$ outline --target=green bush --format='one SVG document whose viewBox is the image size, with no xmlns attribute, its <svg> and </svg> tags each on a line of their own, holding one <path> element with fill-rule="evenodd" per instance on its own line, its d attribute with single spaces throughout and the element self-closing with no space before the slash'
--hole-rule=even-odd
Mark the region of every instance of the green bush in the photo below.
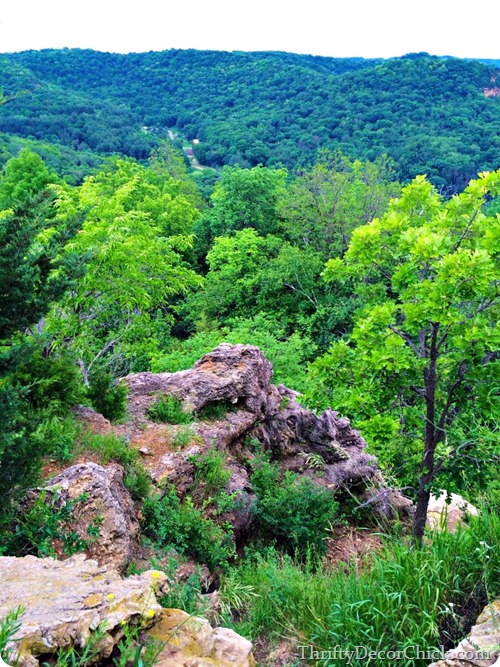
<svg viewBox="0 0 500 667">
<path fill-rule="evenodd" d="M 191 427 L 187 426 L 177 430 L 174 437 L 172 441 L 173 446 L 181 448 L 188 446 L 196 436 L 195 432 L 193 431 Z"/>
<path fill-rule="evenodd" d="M 203 605 L 203 599 L 202 595 L 203 585 L 202 581 L 203 577 L 202 567 L 198 564 L 194 571 L 184 580 L 180 580 L 176 575 L 179 568 L 185 560 L 181 558 L 178 554 L 170 554 L 167 567 L 162 567 L 171 582 L 167 593 L 160 598 L 159 602 L 165 608 L 181 609 L 187 613 L 199 616 Z"/>
<path fill-rule="evenodd" d="M 73 513 L 77 505 L 87 500 L 87 494 L 82 494 L 74 500 L 58 501 L 56 495 L 44 489 L 30 506 L 21 508 L 17 513 L 8 532 L 4 536 L 5 551 L 10 555 L 23 556 L 31 554 L 40 557 L 57 557 L 54 541 L 60 544 L 63 554 L 69 556 L 87 549 L 98 537 L 101 520 L 97 517 L 87 529 L 87 537 L 83 538 L 76 533 L 73 524 Z"/>
<path fill-rule="evenodd" d="M 128 390 L 125 384 L 114 381 L 110 373 L 100 371 L 93 375 L 90 380 L 90 385 L 87 391 L 87 396 L 95 410 L 111 421 L 115 422 L 124 419 L 126 415 Z"/>
<path fill-rule="evenodd" d="M 231 475 L 230 470 L 225 469 L 225 456 L 212 447 L 206 453 L 192 457 L 195 467 L 195 489 L 203 487 L 205 497 L 210 496 L 217 496 L 224 491 Z"/>
<path fill-rule="evenodd" d="M 168 423 L 177 425 L 180 424 L 190 424 L 193 420 L 192 415 L 186 412 L 183 407 L 182 402 L 177 398 L 173 396 L 166 396 L 164 395 L 159 397 L 157 401 L 149 406 L 148 413 L 149 418 L 154 421 Z"/>
<path fill-rule="evenodd" d="M 308 478 L 299 478 L 295 473 L 287 472 L 280 480 L 280 471 L 278 466 L 258 457 L 251 479 L 257 498 L 252 510 L 258 534 L 266 541 L 275 540 L 287 550 L 303 557 L 312 549 L 322 554 L 326 549 L 327 532 L 337 512 L 338 505 L 331 491 L 318 486 Z"/>
<path fill-rule="evenodd" d="M 235 412 L 238 408 L 233 404 L 228 401 L 210 401 L 204 405 L 204 406 L 197 414 L 197 416 L 200 420 L 213 421 L 224 419 L 228 412 Z"/>
<path fill-rule="evenodd" d="M 77 443 L 82 434 L 82 427 L 71 415 L 63 416 L 57 414 L 53 414 L 49 411 L 40 410 L 33 417 L 36 427 L 32 434 L 31 438 L 45 455 L 53 457 L 56 461 L 69 462 L 74 459 L 74 454 Z"/>
<path fill-rule="evenodd" d="M 84 395 L 84 388 L 80 370 L 69 353 L 65 351 L 55 351 L 47 353 L 39 342 L 23 346 L 21 360 L 12 377 L 13 383 L 22 389 L 26 399 L 35 410 L 51 408 L 54 413 L 65 414 L 73 406 L 80 402 Z"/>
<path fill-rule="evenodd" d="M 195 507 L 191 498 L 187 496 L 182 503 L 174 488 L 170 487 L 161 495 L 156 495 L 146 499 L 143 508 L 143 533 L 162 548 L 173 547 L 185 555 L 190 556 L 206 564 L 211 568 L 227 566 L 228 560 L 234 556 L 234 544 L 231 526 L 222 527 L 203 515 L 204 507 L 200 508 Z"/>
<path fill-rule="evenodd" d="M 22 495 L 24 490 L 36 483 L 40 473 L 42 456 L 44 452 L 40 445 L 31 436 L 33 427 L 26 415 L 28 407 L 20 391 L 4 379 L 0 379 L 0 412 L 2 423 L 0 430 L 0 497 L 2 501 L 0 505 L 0 527 L 9 520 L 10 515 L 14 509 L 16 500 Z"/>
</svg>

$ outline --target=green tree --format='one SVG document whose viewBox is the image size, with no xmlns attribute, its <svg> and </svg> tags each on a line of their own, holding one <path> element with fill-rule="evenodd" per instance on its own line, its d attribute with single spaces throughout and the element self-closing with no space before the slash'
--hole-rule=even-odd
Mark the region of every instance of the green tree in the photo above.
<svg viewBox="0 0 500 667">
<path fill-rule="evenodd" d="M 0 340 L 5 340 L 14 332 L 34 324 L 47 308 L 48 301 L 55 295 L 55 283 L 51 282 L 55 259 L 61 240 L 61 228 L 54 225 L 53 193 L 48 186 L 58 181 L 58 177 L 49 171 L 39 156 L 27 150 L 22 150 L 19 156 L 8 161 L 3 170 L 0 181 Z"/>
<path fill-rule="evenodd" d="M 80 211 L 84 212 L 85 220 L 79 232 L 64 252 L 80 257 L 85 266 L 85 273 L 74 288 L 66 292 L 47 318 L 47 329 L 60 341 L 69 341 L 76 354 L 86 382 L 94 366 L 105 363 L 114 376 L 129 371 L 132 357 L 157 349 L 155 327 L 172 322 L 172 316 L 168 311 L 172 298 L 200 285 L 201 280 L 189 267 L 183 257 L 190 247 L 189 229 L 197 213 L 193 205 L 177 190 L 178 184 L 166 175 L 160 175 L 133 162 L 120 160 L 87 181 L 77 190 L 60 189 L 58 202 L 59 214 L 63 219 Z"/>
<path fill-rule="evenodd" d="M 228 236 L 240 230 L 252 228 L 261 236 L 276 233 L 278 219 L 277 204 L 283 193 L 288 171 L 281 169 L 270 169 L 259 166 L 246 170 L 237 165 L 233 167 L 226 166 L 223 170 L 221 177 L 217 182 L 211 198 L 212 207 L 198 220 L 194 231 L 197 237 L 198 255 L 205 255 L 217 236 Z"/>
<path fill-rule="evenodd" d="M 278 210 L 283 219 L 280 225 L 282 233 L 295 244 L 320 252 L 326 258 L 343 254 L 347 249 L 352 231 L 358 226 L 368 223 L 375 217 L 383 213 L 392 197 L 399 193 L 400 187 L 398 183 L 393 181 L 392 166 L 391 162 L 386 156 L 374 163 L 357 160 L 352 161 L 339 152 L 333 153 L 324 150 L 320 155 L 318 163 L 309 170 L 302 173 L 289 187 L 285 196 L 279 202 Z"/>
<path fill-rule="evenodd" d="M 327 355 L 316 363 L 315 374 L 329 392 L 329 386 L 336 406 L 357 417 L 367 437 L 375 435 L 390 448 L 405 446 L 400 455 L 413 462 L 418 459 L 414 540 L 420 543 L 424 531 L 431 486 L 442 469 L 478 442 L 478 433 L 468 428 L 468 439 L 464 441 L 464 428 L 455 428 L 459 418 L 473 401 L 477 417 L 499 415 L 495 392 L 498 386 L 500 328 L 498 322 L 500 289 L 499 260 L 500 238 L 500 216 L 490 217 L 484 212 L 485 200 L 500 194 L 500 171 L 482 174 L 461 193 L 445 203 L 425 178 L 420 176 L 404 189 L 400 199 L 392 202 L 385 215 L 354 231 L 345 260 L 329 260 L 325 273 L 326 280 L 340 280 L 345 273 L 357 276 L 358 288 L 366 305 L 359 311 L 351 337 L 334 344 Z"/>
</svg>

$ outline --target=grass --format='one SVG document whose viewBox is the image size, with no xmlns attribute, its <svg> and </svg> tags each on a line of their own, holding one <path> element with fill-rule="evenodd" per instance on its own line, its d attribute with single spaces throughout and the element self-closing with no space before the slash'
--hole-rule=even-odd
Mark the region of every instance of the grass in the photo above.
<svg viewBox="0 0 500 667">
<path fill-rule="evenodd" d="M 389 540 L 384 553 L 370 557 L 370 565 L 359 574 L 354 566 L 333 572 L 320 567 L 312 560 L 303 567 L 272 549 L 249 556 L 227 574 L 241 587 L 251 586 L 254 594 L 246 600 L 246 610 L 223 620 L 238 632 L 254 640 L 260 636 L 276 641 L 289 637 L 299 644 L 313 646 L 315 650 L 326 650 L 337 645 L 346 650 L 354 650 L 356 646 L 365 646 L 374 651 L 402 649 L 416 645 L 427 651 L 444 644 L 447 648 L 453 645 L 468 632 L 467 620 L 474 621 L 488 599 L 500 591 L 500 556 L 495 548 L 500 539 L 500 517 L 486 512 L 471 522 L 471 526 L 454 534 L 442 533 L 433 535 L 431 541 L 421 549 L 414 549 L 408 544 Z M 331 659 L 309 663 L 330 666 L 345 665 L 345 658 Z M 373 667 L 387 667 L 387 659 L 376 659 L 369 664 Z M 414 667 L 422 667 L 430 661 L 413 660 Z M 365 665 L 365 660 L 352 660 L 353 667 Z"/>
<path fill-rule="evenodd" d="M 202 409 L 197 413 L 197 417 L 201 420 L 208 421 L 214 421 L 224 419 L 229 412 L 234 412 L 238 409 L 236 405 L 228 401 L 210 401 L 204 405 Z"/>
</svg>

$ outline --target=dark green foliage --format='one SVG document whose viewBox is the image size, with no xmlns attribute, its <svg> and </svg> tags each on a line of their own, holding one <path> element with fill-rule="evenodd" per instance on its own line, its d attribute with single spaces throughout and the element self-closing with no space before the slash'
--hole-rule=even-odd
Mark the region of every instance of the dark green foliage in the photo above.
<svg viewBox="0 0 500 667">
<path fill-rule="evenodd" d="M 227 401 L 211 401 L 206 403 L 200 411 L 196 413 L 197 417 L 202 420 L 212 421 L 224 419 L 228 412 L 234 412 L 237 410 L 237 406 Z"/>
<path fill-rule="evenodd" d="M 180 580 L 176 575 L 179 568 L 185 560 L 177 555 L 171 554 L 168 558 L 168 566 L 163 568 L 171 583 L 168 592 L 158 600 L 164 608 L 169 608 L 180 609 L 190 614 L 200 615 L 200 606 L 202 603 L 202 592 L 203 586 L 202 582 L 203 574 L 202 567 L 198 566 L 195 571 L 191 573 L 185 581 Z"/>
<path fill-rule="evenodd" d="M 307 478 L 300 478 L 295 474 L 287 472 L 281 477 L 279 466 L 268 461 L 262 457 L 258 457 L 250 480 L 258 497 L 252 511 L 258 532 L 265 541 L 276 540 L 284 549 L 302 557 L 312 550 L 320 554 L 325 552 L 326 546 L 327 531 L 334 520 L 338 505 L 331 490 L 319 487 Z"/>
<path fill-rule="evenodd" d="M 496 168 L 499 148 L 499 99 L 485 96 L 483 90 L 492 87 L 493 64 L 430 56 L 371 60 L 322 58 L 270 52 L 253 53 L 182 50 L 123 55 L 74 49 L 35 51 L 4 55 L 0 82 L 8 95 L 24 89 L 32 92 L 0 107 L 0 130 L 62 143 L 80 151 L 119 152 L 143 159 L 157 142 L 155 133 L 165 136 L 168 128 L 175 128 L 190 140 L 200 139 L 193 152 L 203 165 L 253 167 L 260 165 L 297 168 L 314 162 L 318 148 L 339 148 L 348 155 L 373 160 L 387 152 L 395 160 L 398 178 L 405 181 L 420 173 L 427 173 L 435 185 L 457 192 L 480 170 Z M 44 105 L 44 115 L 37 113 L 44 100 Z"/>
<path fill-rule="evenodd" d="M 87 538 L 80 537 L 73 527 L 73 513 L 77 505 L 86 501 L 87 497 L 84 493 L 74 500 L 59 501 L 56 494 L 52 495 L 50 491 L 42 491 L 34 501 L 22 507 L 15 516 L 7 532 L 3 537 L 4 543 L 4 552 L 9 555 L 22 556 L 31 554 L 40 557 L 57 557 L 55 542 L 59 545 L 64 555 L 69 556 L 87 549 L 99 536 L 99 527 L 102 521 L 98 516 L 87 529 Z"/>
<path fill-rule="evenodd" d="M 93 408 L 111 421 L 117 421 L 121 420 L 126 416 L 128 392 L 126 384 L 115 381 L 109 372 L 100 371 L 92 374 L 90 381 L 90 385 L 87 391 L 87 396 L 91 403 Z"/>
<path fill-rule="evenodd" d="M 49 411 L 54 414 L 63 415 L 67 414 L 70 408 L 82 401 L 84 394 L 84 388 L 81 373 L 70 353 L 66 350 L 51 349 L 43 345 L 43 341 L 32 339 L 19 350 L 17 367 L 12 376 L 12 380 L 20 389 L 32 409 L 36 411 L 40 410 Z"/>
<path fill-rule="evenodd" d="M 22 393 L 6 380 L 0 378 L 0 413 L 2 417 L 2 425 L 0 432 L 0 528 L 7 520 L 13 509 L 13 501 L 20 497 L 24 489 L 36 482 L 39 474 L 43 452 L 36 440 L 30 437 L 31 428 L 26 415 L 26 403 L 23 399 Z"/>
<path fill-rule="evenodd" d="M 204 495 L 209 496 L 216 497 L 224 491 L 231 476 L 231 471 L 225 468 L 225 455 L 217 450 L 213 447 L 203 454 L 193 457 L 195 468 L 195 485 L 194 490 L 197 491 L 200 487 L 204 489 Z"/>
<path fill-rule="evenodd" d="M 170 487 L 161 495 L 155 495 L 145 500 L 143 511 L 143 533 L 161 548 L 174 547 L 184 554 L 195 558 L 212 568 L 227 566 L 228 560 L 234 556 L 234 543 L 230 526 L 222 527 L 218 525 L 212 520 L 204 516 L 203 508 L 199 510 L 188 496 L 182 503 L 174 488 Z"/>
<path fill-rule="evenodd" d="M 158 400 L 150 405 L 148 409 L 148 417 L 154 421 L 175 424 L 190 424 L 193 420 L 192 415 L 184 410 L 182 403 L 176 396 L 163 395 L 158 398 Z"/>
<path fill-rule="evenodd" d="M 28 151 L 23 151 L 18 158 L 11 159 L 5 167 L 0 182 L 0 210 L 4 209 L 0 214 L 0 340 L 5 340 L 17 330 L 23 329 L 37 322 L 46 309 L 50 300 L 60 291 L 60 284 L 50 276 L 54 268 L 54 259 L 59 248 L 59 235 L 56 229 L 49 231 L 52 212 L 53 196 L 45 187 L 54 180 L 39 157 Z"/>
</svg>

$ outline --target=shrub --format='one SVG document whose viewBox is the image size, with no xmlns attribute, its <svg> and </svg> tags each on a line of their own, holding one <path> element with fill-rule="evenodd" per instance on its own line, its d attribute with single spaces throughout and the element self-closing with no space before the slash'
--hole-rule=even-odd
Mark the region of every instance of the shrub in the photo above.
<svg viewBox="0 0 500 667">
<path fill-rule="evenodd" d="M 210 568 L 227 566 L 228 561 L 234 554 L 234 545 L 231 527 L 227 525 L 223 528 L 210 519 L 203 516 L 204 506 L 200 509 L 195 507 L 191 498 L 187 497 L 182 503 L 173 487 L 169 487 L 163 494 L 150 497 L 145 500 L 143 510 L 143 532 L 161 548 L 174 547 L 184 554 L 195 558 L 207 564 Z"/>
<path fill-rule="evenodd" d="M 225 458 L 223 454 L 212 447 L 203 455 L 192 457 L 195 467 L 195 488 L 202 486 L 205 492 L 205 497 L 210 496 L 217 496 L 224 491 L 231 475 L 230 470 L 225 470 Z"/>
<path fill-rule="evenodd" d="M 202 420 L 213 421 L 224 419 L 228 412 L 235 412 L 237 409 L 236 405 L 231 403 L 228 401 L 210 401 L 204 405 L 204 407 L 197 413 L 197 417 Z"/>
<path fill-rule="evenodd" d="M 44 454 L 52 457 L 58 461 L 65 462 L 69 462 L 73 460 L 75 447 L 78 440 L 81 436 L 82 430 L 81 426 L 71 415 L 63 416 L 40 410 L 34 417 L 36 427 L 31 437 L 34 442 Z"/>
<path fill-rule="evenodd" d="M 6 380 L 0 378 L 0 413 L 2 420 L 0 431 L 0 497 L 2 501 L 0 505 L 0 526 L 8 521 L 15 504 L 16 499 L 22 495 L 24 489 L 36 483 L 39 475 L 43 450 L 31 436 L 32 426 L 26 416 L 27 406 L 19 390 L 14 387 Z"/>
<path fill-rule="evenodd" d="M 40 341 L 35 341 L 23 346 L 19 351 L 19 362 L 12 378 L 13 384 L 21 389 L 25 398 L 34 410 L 49 409 L 54 413 L 65 415 L 70 408 L 81 401 L 84 395 L 84 387 L 81 373 L 70 353 L 64 350 L 51 351 L 43 347 Z"/>
<path fill-rule="evenodd" d="M 178 430 L 177 431 L 172 441 L 172 445 L 176 447 L 182 448 L 187 446 L 196 436 L 193 430 L 189 427 L 185 427 Z"/>
<path fill-rule="evenodd" d="M 252 509 L 258 532 L 265 541 L 275 540 L 290 552 L 304 557 L 311 548 L 322 554 L 326 549 L 327 531 L 337 512 L 338 505 L 331 491 L 318 486 L 308 478 L 300 478 L 295 474 L 287 471 L 281 480 L 278 466 L 260 458 L 250 479 L 258 497 Z"/>
<path fill-rule="evenodd" d="M 40 493 L 31 506 L 21 508 L 14 519 L 9 532 L 4 537 L 5 551 L 12 555 L 22 556 L 31 554 L 41 557 L 57 557 L 57 552 L 53 543 L 59 544 L 63 554 L 69 556 L 87 549 L 98 537 L 101 520 L 97 518 L 87 529 L 87 538 L 81 538 L 73 528 L 73 513 L 76 506 L 87 499 L 87 494 L 82 494 L 74 500 L 67 500 L 61 503 L 49 492 L 44 490 Z"/>
<path fill-rule="evenodd" d="M 90 380 L 90 385 L 87 391 L 87 396 L 95 410 L 111 421 L 118 421 L 124 419 L 126 415 L 128 390 L 125 384 L 114 381 L 110 373 L 100 371 L 93 375 Z"/>
<path fill-rule="evenodd" d="M 179 399 L 173 396 L 164 395 L 159 397 L 155 403 L 151 404 L 148 410 L 148 417 L 154 421 L 175 424 L 190 424 L 193 420 L 192 416 L 184 410 L 182 403 Z"/>
</svg>

